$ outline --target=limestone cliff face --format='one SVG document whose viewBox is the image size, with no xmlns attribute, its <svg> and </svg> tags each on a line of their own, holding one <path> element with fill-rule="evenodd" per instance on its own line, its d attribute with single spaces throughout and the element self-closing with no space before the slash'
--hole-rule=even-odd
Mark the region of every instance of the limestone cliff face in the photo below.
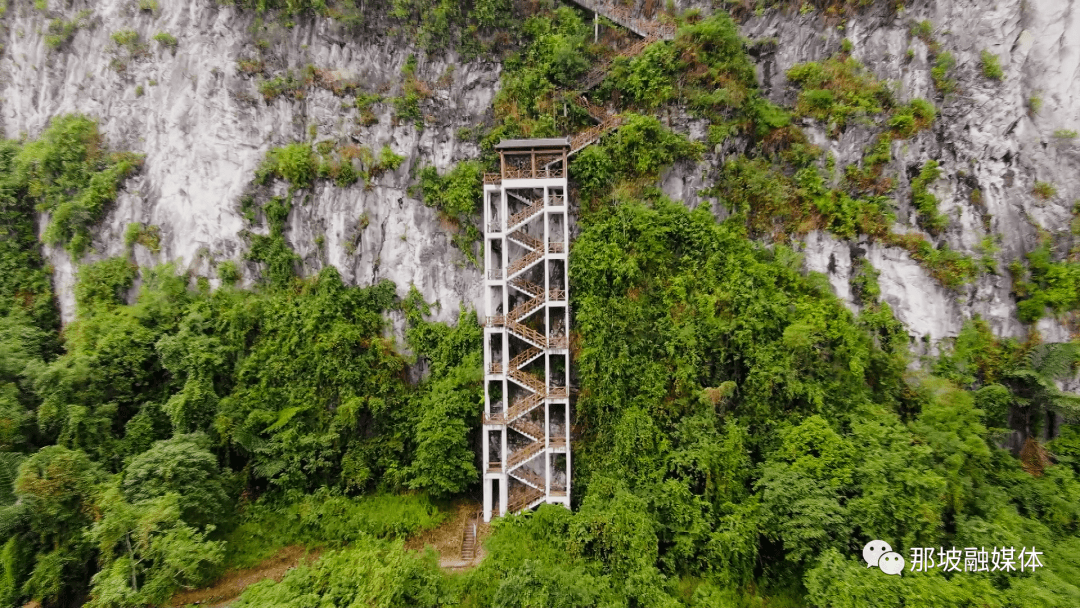
<svg viewBox="0 0 1080 608">
<path fill-rule="evenodd" d="M 349 33 L 330 20 L 298 20 L 294 27 L 261 29 L 252 15 L 205 0 L 162 2 L 155 13 L 139 11 L 134 0 L 77 1 L 46 15 L 26 2 L 15 2 L 3 20 L 0 93 L 4 134 L 36 136 L 53 115 L 80 111 L 98 119 L 112 146 L 145 153 L 145 168 L 130 181 L 99 228 L 90 259 L 122 253 L 124 229 L 129 222 L 156 224 L 164 236 L 159 254 L 136 247 L 139 264 L 176 260 L 197 273 L 212 277 L 213 260 L 242 260 L 246 245 L 238 233 L 247 227 L 237 202 L 267 149 L 308 138 L 314 124 L 317 138 L 353 141 L 378 151 L 385 143 L 407 159 L 397 171 L 346 189 L 323 184 L 290 214 L 286 238 L 303 258 L 305 273 L 335 265 L 349 283 L 364 285 L 389 277 L 404 291 L 412 283 L 442 305 L 437 318 L 452 321 L 461 304 L 478 305 L 481 275 L 453 245 L 436 214 L 407 192 L 417 166 L 432 164 L 442 170 L 478 154 L 477 144 L 459 139 L 458 128 L 479 123 L 490 110 L 500 77 L 498 64 L 462 61 L 453 54 L 432 57 L 402 44 L 374 14 L 360 32 Z M 838 294 L 854 307 L 849 284 L 853 257 L 865 257 L 879 270 L 882 293 L 915 339 L 929 335 L 933 342 L 956 335 L 966 318 L 981 314 L 1001 335 L 1023 335 L 1005 265 L 1033 248 L 1039 229 L 1067 233 L 1074 201 L 1080 198 L 1080 140 L 1052 137 L 1057 129 L 1080 131 L 1080 0 L 919 0 L 894 15 L 881 4 L 841 21 L 824 19 L 820 14 L 768 11 L 745 21 L 742 32 L 750 40 L 774 39 L 757 54 L 761 83 L 772 100 L 790 105 L 795 94 L 783 75 L 795 63 L 827 58 L 848 38 L 856 56 L 879 78 L 895 81 L 898 99 L 931 98 L 940 111 L 932 129 L 895 144 L 888 171 L 897 177 L 898 232 L 917 231 L 910 201 L 910 177 L 928 158 L 940 161 L 943 175 L 931 186 L 951 224 L 942 237 L 951 247 L 974 255 L 985 236 L 998 235 L 998 270 L 957 291 L 942 287 L 904 251 L 871 243 L 842 242 L 825 233 L 810 234 L 803 246 L 807 268 L 827 273 Z M 364 91 L 397 94 L 403 65 L 412 52 L 419 58 L 417 76 L 432 86 L 435 95 L 422 103 L 426 125 L 394 124 L 389 106 L 375 105 L 377 124 L 361 127 L 350 99 L 313 86 L 302 100 L 286 95 L 267 103 L 237 61 L 254 55 L 258 39 L 269 39 L 270 73 L 311 65 L 357 81 Z M 912 23 L 926 19 L 932 23 L 934 38 L 957 58 L 957 93 L 944 99 L 933 88 L 927 44 L 909 34 Z M 721 150 L 696 167 L 675 167 L 663 178 L 666 192 L 692 206 L 704 203 L 698 193 L 724 155 Z M 830 140 L 821 124 L 802 124 L 814 142 L 835 155 L 839 166 L 859 160 L 874 132 L 857 126 Z M 51 51 L 44 40 L 50 18 L 61 15 L 70 19 L 81 9 L 93 9 L 88 23 L 62 49 Z M 73 267 L 65 251 L 48 250 L 65 319 L 72 317 Z M 111 41 L 111 33 L 134 28 L 149 47 L 134 57 Z M 983 49 L 999 56 L 1005 74 L 1000 83 L 981 76 L 978 57 Z M 1070 332 L 1056 320 L 1043 320 L 1038 327 L 1046 340 L 1066 340 Z M 1031 194 L 1035 181 L 1054 183 L 1058 194 L 1045 202 Z M 673 125 L 703 140 L 705 124 L 690 119 Z M 149 40 L 163 30 L 178 39 L 175 53 Z M 683 0 L 676 7 L 711 10 L 711 2 Z M 1043 100 L 1038 113 L 1028 111 L 1031 97 Z M 983 200 L 973 204 L 971 191 L 978 188 Z M 248 266 L 244 275 L 249 282 L 258 270 Z"/>
<path fill-rule="evenodd" d="M 301 20 L 292 28 L 257 29 L 252 15 L 205 0 L 160 2 L 157 13 L 139 11 L 133 0 L 95 0 L 43 13 L 26 2 L 13 3 L 5 19 L 0 63 L 3 130 L 8 137 L 39 134 L 52 116 L 79 111 L 97 119 L 111 146 L 146 154 L 144 169 L 129 181 L 97 232 L 90 260 L 123 253 L 123 232 L 130 221 L 154 224 L 161 228 L 162 242 L 158 255 L 136 246 L 136 259 L 141 266 L 170 260 L 211 278 L 213 260 L 242 260 L 246 245 L 238 233 L 247 227 L 237 202 L 269 148 L 308 139 L 313 124 L 318 138 L 354 142 L 379 151 L 384 144 L 407 159 L 396 172 L 382 174 L 366 189 L 362 181 L 348 189 L 321 184 L 306 203 L 294 206 L 285 236 L 304 261 L 307 274 L 329 264 L 337 267 L 346 281 L 363 286 L 388 277 L 406 291 L 411 282 L 442 306 L 436 317 L 454 321 L 461 302 L 471 304 L 480 292 L 480 274 L 450 242 L 450 237 L 435 213 L 407 193 L 412 171 L 430 163 L 441 170 L 478 153 L 477 145 L 456 139 L 457 128 L 477 123 L 489 109 L 499 78 L 499 65 L 458 62 L 455 56 L 419 58 L 417 77 L 432 83 L 433 95 L 420 106 L 428 117 L 423 130 L 412 124 L 393 125 L 389 104 L 373 106 L 378 122 L 366 128 L 358 124 L 351 99 L 317 87 L 306 88 L 303 100 L 284 95 L 265 103 L 255 80 L 238 69 L 238 60 L 254 56 L 259 38 L 272 41 L 268 72 L 300 71 L 309 64 L 359 83 L 361 91 L 396 94 L 403 65 L 412 51 L 387 37 L 375 35 L 377 24 L 351 35 L 329 20 Z M 49 249 L 63 316 L 72 319 L 74 268 L 66 251 Z M 88 22 L 62 49 L 52 50 L 44 43 L 49 20 L 57 15 L 71 20 L 81 9 L 92 9 Z M 116 44 L 110 35 L 126 28 L 138 31 L 147 51 L 133 55 Z M 151 39 L 161 31 L 177 38 L 175 53 Z M 257 268 L 244 268 L 249 282 Z"/>
<path fill-rule="evenodd" d="M 839 242 L 827 234 L 811 233 L 804 246 L 806 267 L 828 274 L 837 294 L 851 302 L 849 283 L 853 254 L 867 258 L 880 273 L 881 294 L 914 337 L 930 336 L 934 342 L 957 334 L 966 318 L 979 314 L 1001 335 L 1022 336 L 1025 330 L 1018 320 L 1006 265 L 1034 248 L 1039 230 L 1068 235 L 1072 209 L 1080 197 L 1080 139 L 1054 137 L 1055 130 L 1080 131 L 1080 3 L 1075 0 L 913 1 L 897 15 L 888 11 L 882 2 L 843 21 L 825 19 L 817 13 L 773 12 L 746 20 L 741 31 L 749 40 L 775 40 L 759 57 L 759 80 L 773 101 L 792 105 L 795 95 L 784 75 L 796 63 L 825 59 L 838 50 L 844 38 L 853 42 L 853 54 L 881 79 L 894 81 L 898 99 L 903 102 L 919 97 L 933 101 L 940 113 L 931 130 L 893 145 L 894 162 L 885 169 L 897 177 L 898 232 L 918 231 L 911 203 L 910 178 L 927 159 L 939 161 L 943 175 L 930 186 L 951 222 L 942 237 L 951 248 L 979 256 L 979 245 L 987 235 L 997 239 L 998 274 L 987 274 L 959 291 L 943 288 L 903 250 L 866 243 Z M 933 88 L 928 45 L 910 33 L 911 25 L 929 19 L 937 42 L 956 57 L 957 92 L 943 99 Z M 808 121 L 801 125 L 815 143 L 836 156 L 838 166 L 857 162 L 872 139 L 870 130 L 851 127 L 836 140 L 829 138 L 821 125 Z M 701 185 L 701 169 L 691 170 L 673 170 L 664 187 L 695 205 L 693 191 Z M 998 57 L 1005 74 L 1000 82 L 982 76 L 979 56 L 985 49 Z M 1045 340 L 1068 341 L 1070 332 L 1056 320 L 1044 319 L 1037 326 Z M 1036 181 L 1053 183 L 1058 193 L 1048 201 L 1031 194 Z M 683 2 L 680 8 L 708 9 L 707 3 Z M 1029 111 L 1033 96 L 1042 99 L 1038 113 Z M 980 189 L 982 203 L 972 203 L 972 190 Z"/>
</svg>

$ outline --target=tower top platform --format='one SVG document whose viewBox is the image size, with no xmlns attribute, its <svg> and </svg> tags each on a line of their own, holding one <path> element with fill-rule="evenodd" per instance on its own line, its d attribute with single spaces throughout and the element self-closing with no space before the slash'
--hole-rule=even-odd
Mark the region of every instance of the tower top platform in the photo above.
<svg viewBox="0 0 1080 608">
<path fill-rule="evenodd" d="M 534 138 L 532 139 L 508 139 L 502 140 L 493 147 L 497 150 L 524 150 L 539 149 L 568 148 L 570 144 L 569 138 Z"/>
</svg>

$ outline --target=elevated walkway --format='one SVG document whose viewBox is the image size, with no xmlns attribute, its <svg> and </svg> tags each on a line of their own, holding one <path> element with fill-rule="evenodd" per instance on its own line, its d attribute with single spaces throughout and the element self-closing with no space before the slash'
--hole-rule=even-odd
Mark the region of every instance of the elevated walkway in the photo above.
<svg viewBox="0 0 1080 608">
<path fill-rule="evenodd" d="M 672 40 L 675 36 L 675 25 L 663 23 L 654 20 L 634 15 L 631 9 L 610 0 L 570 0 L 573 2 L 604 17 L 644 38 L 654 37 L 665 40 Z"/>
</svg>

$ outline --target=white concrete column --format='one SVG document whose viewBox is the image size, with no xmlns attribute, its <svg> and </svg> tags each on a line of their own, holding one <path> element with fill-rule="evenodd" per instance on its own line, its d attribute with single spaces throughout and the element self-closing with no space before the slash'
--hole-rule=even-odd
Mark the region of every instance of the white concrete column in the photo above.
<svg viewBox="0 0 1080 608">
<path fill-rule="evenodd" d="M 490 522 L 492 517 L 492 479 L 483 478 L 483 518 L 485 522 Z"/>
</svg>

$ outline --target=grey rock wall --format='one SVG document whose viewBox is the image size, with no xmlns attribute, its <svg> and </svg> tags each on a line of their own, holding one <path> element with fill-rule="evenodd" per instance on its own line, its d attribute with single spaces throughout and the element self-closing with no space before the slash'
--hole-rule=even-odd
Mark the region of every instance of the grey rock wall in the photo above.
<svg viewBox="0 0 1080 608">
<path fill-rule="evenodd" d="M 81 111 L 98 119 L 112 146 L 146 153 L 146 168 L 129 183 L 97 233 L 91 258 L 120 254 L 128 222 L 157 224 L 165 235 L 159 255 L 137 247 L 139 264 L 176 260 L 198 273 L 213 276 L 213 260 L 242 259 L 246 246 L 237 234 L 247 227 L 237 203 L 267 149 L 307 138 L 310 125 L 316 125 L 318 139 L 353 141 L 377 151 L 385 144 L 408 158 L 399 170 L 381 176 L 368 188 L 319 185 L 307 203 L 294 206 L 286 235 L 309 273 L 333 264 L 350 283 L 365 285 L 382 278 L 393 279 L 404 293 L 411 282 L 440 307 L 437 318 L 453 321 L 461 304 L 479 305 L 480 275 L 450 243 L 446 226 L 406 191 L 416 167 L 430 162 L 442 170 L 479 153 L 476 144 L 457 139 L 457 129 L 483 120 L 498 88 L 499 65 L 461 61 L 455 55 L 428 57 L 389 35 L 377 20 L 353 34 L 326 20 L 301 20 L 292 28 L 253 29 L 253 16 L 204 0 L 162 2 L 158 13 L 137 12 L 134 0 L 105 0 L 52 11 L 70 17 L 83 8 L 93 8 L 93 20 L 64 50 L 51 52 L 43 41 L 49 18 L 22 0 L 10 8 L 0 40 L 0 121 L 7 136 L 37 135 L 53 115 Z M 903 251 L 873 243 L 841 243 L 828 234 L 810 234 L 803 245 L 806 267 L 827 274 L 838 295 L 855 308 L 848 283 L 855 256 L 865 256 L 879 270 L 882 293 L 915 340 L 929 335 L 933 342 L 956 335 L 966 318 L 981 314 L 1000 335 L 1022 336 L 1005 264 L 1033 248 L 1040 228 L 1057 234 L 1068 230 L 1073 202 L 1080 198 L 1080 141 L 1052 137 L 1056 129 L 1080 130 L 1080 0 L 922 0 L 894 16 L 881 3 L 845 20 L 827 20 L 817 14 L 768 11 L 743 23 L 743 35 L 752 40 L 775 39 L 775 51 L 758 54 L 759 74 L 765 91 L 776 102 L 791 103 L 795 97 L 783 74 L 794 64 L 828 57 L 850 38 L 856 55 L 877 77 L 893 81 L 900 101 L 921 97 L 933 100 L 941 115 L 931 130 L 895 145 L 890 172 L 897 177 L 898 232 L 917 231 L 910 202 L 909 175 L 931 157 L 941 162 L 943 177 L 931 186 L 952 224 L 939 240 L 974 255 L 986 236 L 998 239 L 998 270 L 959 290 L 944 289 Z M 257 38 L 272 40 L 273 70 L 299 69 L 308 63 L 360 81 L 364 90 L 397 93 L 401 69 L 411 52 L 420 58 L 418 76 L 436 88 L 422 108 L 429 118 L 426 128 L 392 124 L 391 109 L 379 106 L 378 124 L 360 128 L 348 99 L 314 87 L 304 99 L 279 98 L 268 104 L 261 100 L 254 80 L 238 71 L 237 60 L 253 55 Z M 943 100 L 932 87 L 928 46 L 908 33 L 912 23 L 930 19 L 936 40 L 957 58 L 958 93 Z M 725 209 L 698 194 L 722 156 L 714 154 L 701 166 L 677 166 L 664 177 L 665 191 L 689 205 L 709 204 L 720 217 Z M 148 55 L 130 60 L 122 72 L 109 66 L 119 55 L 110 33 L 134 28 L 147 43 L 157 31 L 167 31 L 180 41 L 175 54 L 150 41 Z M 859 160 L 873 133 L 857 127 L 832 141 L 819 124 L 803 124 L 812 140 L 835 155 L 839 167 Z M 65 252 L 49 250 L 65 320 L 73 315 L 71 288 L 75 271 Z M 1002 82 L 986 80 L 979 71 L 980 51 L 996 53 L 1006 74 Z M 1070 331 L 1059 321 L 1045 320 L 1037 326 L 1047 340 L 1066 340 Z M 1036 180 L 1054 183 L 1058 194 L 1044 202 L 1030 194 Z M 706 126 L 691 120 L 675 120 L 673 125 L 703 140 Z M 711 2 L 679 1 L 678 7 L 712 10 Z M 452 64 L 455 68 L 444 89 L 434 85 Z M 1037 115 L 1027 111 L 1032 96 L 1043 99 Z M 980 188 L 984 202 L 971 203 L 971 189 Z M 368 227 L 359 231 L 358 220 L 366 213 Z M 256 269 L 245 267 L 248 282 Z"/>
<path fill-rule="evenodd" d="M 165 1 L 155 14 L 139 11 L 134 0 L 102 0 L 53 10 L 47 16 L 26 2 L 14 3 L 5 19 L 0 60 L 0 120 L 7 137 L 39 134 L 52 116 L 78 111 L 97 119 L 111 146 L 146 154 L 145 167 L 126 186 L 97 232 L 88 261 L 123 253 L 123 232 L 130 221 L 158 225 L 163 236 L 160 254 L 136 246 L 136 259 L 142 266 L 171 260 L 196 273 L 212 277 L 214 260 L 242 260 L 246 245 L 237 233 L 248 227 L 237 206 L 268 148 L 308 139 L 313 124 L 319 138 L 358 143 L 378 152 L 385 144 L 407 159 L 397 171 L 379 176 L 367 189 L 362 182 L 346 189 L 320 184 L 306 204 L 298 197 L 285 236 L 304 260 L 305 273 L 334 264 L 349 283 L 364 285 L 389 277 L 403 293 L 414 283 L 429 300 L 441 303 L 436 318 L 455 321 L 461 302 L 471 307 L 480 294 L 480 274 L 450 242 L 450 235 L 435 213 L 407 193 L 411 171 L 430 163 L 442 170 L 479 153 L 476 144 L 457 140 L 456 129 L 480 122 L 489 109 L 499 79 L 499 65 L 461 62 L 455 56 L 427 57 L 419 52 L 418 78 L 430 83 L 434 95 L 421 106 L 429 121 L 422 130 L 411 124 L 393 125 L 389 104 L 376 105 L 379 123 L 364 128 L 357 123 L 351 97 L 339 97 L 327 90 L 311 87 L 303 100 L 285 96 L 264 103 L 254 79 L 238 70 L 238 59 L 254 56 L 258 38 L 270 39 L 273 71 L 301 70 L 307 63 L 359 82 L 363 91 L 398 94 L 401 69 L 413 50 L 388 37 L 375 22 L 357 33 L 346 32 L 330 20 L 301 20 L 292 28 L 255 29 L 252 16 L 207 0 Z M 93 9 L 92 21 L 66 47 L 52 52 L 44 42 L 49 18 L 62 15 L 69 19 L 84 7 Z M 72 319 L 74 268 L 66 252 L 49 248 L 46 255 L 52 264 L 64 320 Z M 147 46 L 147 54 L 133 58 L 110 39 L 113 32 L 134 28 Z M 174 53 L 151 40 L 162 30 L 176 37 L 178 45 Z M 248 283 L 257 269 L 242 265 Z M 110 66 L 118 58 L 126 64 L 122 71 Z M 367 229 L 358 229 L 360 216 L 367 216 Z"/>
<path fill-rule="evenodd" d="M 879 78 L 891 81 L 901 103 L 919 97 L 933 101 L 940 113 L 931 130 L 893 145 L 894 162 L 886 169 L 897 178 L 898 232 L 919 232 L 910 200 L 910 177 L 929 159 L 939 160 L 943 174 L 930 188 L 939 199 L 939 210 L 952 219 L 946 233 L 930 240 L 973 255 L 981 255 L 980 245 L 986 236 L 996 239 L 998 274 L 985 274 L 973 284 L 955 291 L 943 288 L 903 250 L 866 242 L 852 244 L 879 270 L 882 295 L 908 329 L 914 341 L 928 335 L 934 342 L 957 335 L 965 320 L 979 314 L 1000 335 L 1020 337 L 1026 330 L 1018 320 L 1007 265 L 1036 246 L 1039 229 L 1061 236 L 1068 233 L 1074 205 L 1080 200 L 1080 140 L 1053 137 L 1055 130 L 1080 131 L 1080 3 L 1076 0 L 938 0 L 910 2 L 899 14 L 892 14 L 881 1 L 866 11 L 844 19 L 824 19 L 820 14 L 773 10 L 746 20 L 741 31 L 750 41 L 775 40 L 775 51 L 758 56 L 758 74 L 764 90 L 773 101 L 791 106 L 797 93 L 786 83 L 785 72 L 797 63 L 822 60 L 838 51 L 843 38 L 853 42 L 853 54 Z M 803 247 L 807 269 L 827 273 L 838 295 L 856 309 L 847 286 L 851 271 L 850 248 L 827 234 L 810 234 Z M 909 33 L 912 24 L 925 19 L 932 23 L 935 39 L 956 58 L 957 93 L 944 99 L 934 89 L 930 74 L 933 59 L 926 44 Z M 837 168 L 859 160 L 873 135 L 870 129 L 852 128 L 833 141 L 821 126 L 807 121 L 802 126 L 814 143 L 836 156 Z M 714 156 L 701 167 L 677 167 L 666 176 L 665 191 L 694 205 L 700 204 L 695 190 L 706 185 L 699 176 L 723 160 Z M 1068 323 L 1046 318 L 1036 326 L 1045 341 L 1069 340 Z M 983 77 L 979 55 L 984 49 L 998 56 L 1005 75 L 1000 83 Z M 1058 194 L 1043 202 L 1031 193 L 1036 180 L 1055 184 Z M 710 2 L 677 1 L 679 9 L 712 10 Z M 1028 112 L 1031 97 L 1043 100 L 1038 114 Z M 971 202 L 972 188 L 981 189 L 982 204 Z"/>
</svg>

